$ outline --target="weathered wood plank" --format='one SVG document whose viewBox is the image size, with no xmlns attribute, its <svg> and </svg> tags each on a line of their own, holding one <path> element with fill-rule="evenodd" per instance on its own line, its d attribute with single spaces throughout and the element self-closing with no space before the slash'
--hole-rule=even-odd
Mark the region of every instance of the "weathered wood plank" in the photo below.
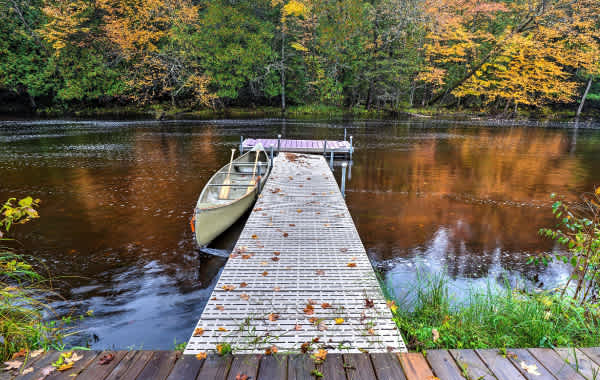
<svg viewBox="0 0 600 380">
<path fill-rule="evenodd" d="M 229 374 L 227 378 L 229 380 L 237 380 L 238 375 L 247 375 L 251 379 L 255 379 L 257 376 L 260 360 L 261 355 L 255 354 L 251 354 L 249 355 L 236 355 L 233 360 Z"/>
<path fill-rule="evenodd" d="M 258 380 L 286 379 L 287 375 L 288 355 L 264 355 L 260 360 L 258 376 Z"/>
<path fill-rule="evenodd" d="M 138 375 L 144 368 L 153 355 L 153 351 L 132 351 L 132 354 L 127 354 L 109 375 L 106 380 L 131 380 L 136 379 Z"/>
<path fill-rule="evenodd" d="M 233 358 L 231 355 L 222 356 L 214 355 L 209 355 L 204 361 L 204 363 L 198 375 L 197 380 L 224 380 L 228 374 L 230 369 Z"/>
<path fill-rule="evenodd" d="M 403 371 L 397 356 L 395 354 L 387 353 L 375 353 L 370 355 L 376 375 L 378 380 L 406 380 L 406 378 Z"/>
<path fill-rule="evenodd" d="M 585 379 L 566 363 L 554 350 L 547 348 L 531 348 L 527 350 L 557 378 L 563 380 L 581 380 Z"/>
<path fill-rule="evenodd" d="M 325 361 L 319 367 L 320 372 L 324 374 L 323 378 L 331 380 L 346 380 L 346 376 L 342 354 L 328 354 Z"/>
<path fill-rule="evenodd" d="M 178 358 L 181 353 L 173 351 L 156 351 L 143 369 L 141 373 L 137 376 L 137 380 L 144 380 L 148 379 L 157 380 L 162 380 L 166 379 Z"/>
<path fill-rule="evenodd" d="M 199 359 L 192 355 L 182 355 L 177 361 L 174 366 L 171 372 L 167 378 L 167 380 L 175 380 L 188 379 L 192 380 L 196 378 L 204 362 L 204 359 Z"/>
<path fill-rule="evenodd" d="M 561 358 L 566 362 L 574 369 L 582 375 L 588 379 L 594 379 L 600 378 L 600 366 L 583 353 L 575 348 L 555 348 L 554 351 L 558 353 Z"/>
<path fill-rule="evenodd" d="M 51 364 L 57 360 L 60 354 L 60 353 L 56 351 L 52 351 L 47 353 L 41 358 L 30 366 L 26 366 L 25 370 L 31 367 L 35 370 L 34 371 L 25 375 L 20 375 L 15 379 L 22 380 L 28 380 L 37 379 L 42 377 L 42 370 L 47 367 L 51 366 Z"/>
<path fill-rule="evenodd" d="M 477 349 L 476 352 L 498 380 L 519 380 L 524 378 L 517 368 L 506 358 L 501 355 L 497 349 Z"/>
<path fill-rule="evenodd" d="M 97 351 L 72 351 L 72 355 L 77 355 L 82 356 L 80 360 L 75 361 L 72 368 L 63 372 L 55 371 L 44 380 L 63 380 L 72 379 L 76 376 L 83 370 L 98 356 L 99 352 Z"/>
<path fill-rule="evenodd" d="M 29 368 L 33 368 L 32 366 L 38 361 L 42 359 L 48 352 L 44 352 L 32 358 L 28 352 L 26 357 L 21 357 L 14 359 L 25 363 L 19 371 L 14 370 L 10 371 L 0 371 L 0 380 L 10 380 L 15 378 L 24 371 Z"/>
<path fill-rule="evenodd" d="M 580 348 L 580 350 L 584 353 L 597 364 L 599 364 L 600 366 L 600 347 L 589 347 L 585 348 Z"/>
<path fill-rule="evenodd" d="M 461 370 L 454 360 L 454 359 L 447 350 L 432 350 L 427 352 L 426 359 L 433 371 L 436 377 L 446 380 L 465 380 Z"/>
<path fill-rule="evenodd" d="M 77 379 L 102 380 L 108 376 L 125 356 L 127 353 L 127 351 L 103 351 L 78 375 Z M 113 359 L 109 363 L 105 364 L 100 364 L 100 360 L 104 357 L 106 357 L 109 355 L 113 355 Z"/>
<path fill-rule="evenodd" d="M 288 361 L 288 380 L 314 380 L 314 378 L 311 374 L 311 370 L 315 369 L 314 361 L 307 355 L 303 355 L 295 354 L 289 356 Z"/>
<path fill-rule="evenodd" d="M 531 354 L 527 349 L 511 349 L 507 351 L 507 357 L 522 374 L 526 378 L 529 380 L 556 380 L 556 378 L 534 357 Z"/>
<path fill-rule="evenodd" d="M 346 373 L 348 380 L 368 380 L 376 378 L 370 358 L 368 354 L 344 354 L 343 356 Z"/>
<path fill-rule="evenodd" d="M 425 359 L 422 354 L 418 353 L 402 353 L 398 355 L 399 359 L 407 379 L 408 380 L 416 380 L 433 379 L 434 375 Z"/>
<path fill-rule="evenodd" d="M 448 351 L 454 359 L 461 371 L 466 373 L 469 377 L 473 379 L 490 380 L 494 380 L 495 378 L 490 370 L 487 366 L 475 352 L 474 350 L 456 350 L 452 349 Z"/>
</svg>

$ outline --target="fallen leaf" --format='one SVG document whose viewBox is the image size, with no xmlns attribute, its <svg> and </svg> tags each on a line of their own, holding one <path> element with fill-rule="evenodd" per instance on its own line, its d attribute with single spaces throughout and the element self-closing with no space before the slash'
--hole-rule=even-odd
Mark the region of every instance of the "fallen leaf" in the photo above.
<svg viewBox="0 0 600 380">
<path fill-rule="evenodd" d="M 5 372 L 6 371 L 14 369 L 19 369 L 22 365 L 23 363 L 20 361 L 16 361 L 8 361 L 3 363 L 8 367 L 4 368 Z"/>
<path fill-rule="evenodd" d="M 272 313 L 268 315 L 268 316 L 269 321 L 273 321 L 272 322 L 276 321 L 279 317 L 279 315 L 275 313 Z"/>
<path fill-rule="evenodd" d="M 202 336 L 204 332 L 204 329 L 200 327 L 199 327 L 195 329 L 193 333 L 193 336 Z"/>
<path fill-rule="evenodd" d="M 217 299 L 217 297 L 212 297 L 211 300 L 216 301 Z"/>
<path fill-rule="evenodd" d="M 255 234 L 254 234 L 250 237 L 253 239 L 258 239 L 258 236 Z"/>
<path fill-rule="evenodd" d="M 293 224 L 289 224 L 290 227 L 294 227 L 297 225 Z"/>
<path fill-rule="evenodd" d="M 259 207 L 257 208 L 255 208 L 254 211 L 262 211 L 263 209 Z"/>
<path fill-rule="evenodd" d="M 346 265 L 349 267 L 356 267 L 357 265 L 356 263 L 352 262 L 351 262 Z"/>
<path fill-rule="evenodd" d="M 390 309 L 392 312 L 396 312 L 398 307 L 395 303 L 395 301 L 387 301 L 387 305 Z"/>
<path fill-rule="evenodd" d="M 244 300 L 247 300 L 251 297 L 247 294 L 243 294 L 239 296 L 241 297 L 240 298 Z"/>
<path fill-rule="evenodd" d="M 17 359 L 17 358 L 26 356 L 28 350 L 22 349 L 20 351 L 13 353 L 11 360 L 12 359 Z"/>
<path fill-rule="evenodd" d="M 48 376 L 53 372 L 55 371 L 55 367 L 51 366 L 47 366 L 42 369 L 40 374 L 41 374 L 42 377 L 39 379 L 44 379 Z"/>
<path fill-rule="evenodd" d="M 440 337 L 439 331 L 437 329 L 433 328 L 432 331 L 432 339 L 434 343 L 438 341 Z"/>
<path fill-rule="evenodd" d="M 316 270 L 316 275 L 324 275 L 325 273 L 325 271 L 323 270 Z"/>
<path fill-rule="evenodd" d="M 83 358 L 83 354 L 77 354 L 75 351 L 70 357 L 65 359 L 67 363 L 73 363 Z"/>
<path fill-rule="evenodd" d="M 22 375 L 25 375 L 30 373 L 34 371 L 34 368 L 32 367 L 30 367 L 26 369 L 22 372 Z"/>
<path fill-rule="evenodd" d="M 242 259 L 246 260 L 251 258 L 253 256 L 248 254 L 244 254 L 240 257 L 242 257 Z"/>
<path fill-rule="evenodd" d="M 216 305 L 215 308 L 220 311 L 223 311 L 224 310 L 224 306 L 220 305 Z"/>
<path fill-rule="evenodd" d="M 265 270 L 263 273 L 262 271 L 262 276 L 267 276 L 268 274 L 267 270 L 266 272 Z"/>
<path fill-rule="evenodd" d="M 310 349 L 310 342 L 306 342 L 301 345 L 301 352 L 303 353 L 307 353 Z"/>
<path fill-rule="evenodd" d="M 56 369 L 59 371 L 65 371 L 72 368 L 74 364 L 74 362 L 68 362 L 70 363 L 65 363 L 61 365 Z"/>
<path fill-rule="evenodd" d="M 374 306 L 374 301 L 371 299 L 366 298 L 365 301 L 365 307 L 368 308 L 373 308 Z"/>
<path fill-rule="evenodd" d="M 223 327 L 218 327 L 218 331 L 224 332 L 228 332 L 228 329 L 227 329 Z"/>
<path fill-rule="evenodd" d="M 278 286 L 277 286 L 273 288 L 273 291 L 279 291 L 282 289 Z"/>
<path fill-rule="evenodd" d="M 317 303 L 317 302 L 311 299 L 308 299 L 307 302 L 311 305 L 316 305 Z"/>
<path fill-rule="evenodd" d="M 314 317 L 310 317 L 312 318 L 309 318 L 309 322 L 312 324 L 314 324 L 318 322 L 319 321 L 318 318 Z"/>
<path fill-rule="evenodd" d="M 272 257 L 272 259 L 271 257 L 272 261 L 279 261 L 279 258 L 277 257 Z"/>
<path fill-rule="evenodd" d="M 325 302 L 321 304 L 321 307 L 324 309 L 330 308 L 331 306 L 331 304 L 326 302 Z"/>
<path fill-rule="evenodd" d="M 249 379 L 248 375 L 242 373 L 238 373 L 235 378 L 235 380 L 247 380 Z"/>
<path fill-rule="evenodd" d="M 226 291 L 231 291 L 235 289 L 235 286 L 233 285 L 224 285 L 223 284 L 222 289 Z"/>
<path fill-rule="evenodd" d="M 33 350 L 30 354 L 30 357 L 33 358 L 37 357 L 38 356 L 44 352 L 44 349 L 39 349 L 34 351 Z"/>
<path fill-rule="evenodd" d="M 110 353 L 107 354 L 102 356 L 99 360 L 99 364 L 101 365 L 105 365 L 110 363 L 114 358 L 115 357 L 114 354 Z M 196 336 L 195 334 L 194 332 L 194 336 Z"/>
<path fill-rule="evenodd" d="M 325 223 L 324 226 L 324 227 L 328 227 L 331 225 L 329 223 Z"/>
<path fill-rule="evenodd" d="M 266 355 L 270 355 L 274 354 L 278 352 L 278 348 L 274 345 L 265 349 L 265 353 Z"/>
<path fill-rule="evenodd" d="M 344 319 L 342 318 L 335 318 L 335 324 L 342 324 L 344 323 Z"/>
<path fill-rule="evenodd" d="M 296 324 L 294 329 L 297 331 L 303 330 L 302 329 L 301 325 L 297 324 Z"/>
<path fill-rule="evenodd" d="M 521 368 L 522 368 L 527 372 L 534 375 L 538 376 L 542 375 L 538 372 L 538 368 L 537 365 L 534 364 L 530 365 L 527 364 L 523 361 L 521 361 L 520 364 Z"/>
<path fill-rule="evenodd" d="M 304 211 L 301 209 L 297 209 L 297 213 L 301 213 Z"/>
<path fill-rule="evenodd" d="M 202 360 L 207 358 L 207 353 L 205 352 L 201 352 L 197 354 L 196 353 L 196 357 L 198 360 Z"/>
<path fill-rule="evenodd" d="M 264 261 L 259 264 L 263 265 L 268 265 L 268 262 Z"/>
<path fill-rule="evenodd" d="M 375 335 L 374 329 L 372 328 L 370 328 L 366 331 L 371 335 Z"/>
<path fill-rule="evenodd" d="M 283 237 L 287 237 L 290 235 L 287 233 L 283 233 Z"/>
<path fill-rule="evenodd" d="M 319 349 L 315 354 L 313 354 L 316 360 L 323 361 L 325 360 L 327 355 L 327 351 L 323 349 Z"/>
<path fill-rule="evenodd" d="M 305 314 L 310 315 L 314 314 L 314 308 L 311 304 L 307 304 L 304 310 L 303 310 Z"/>
<path fill-rule="evenodd" d="M 276 251 L 272 253 L 274 254 L 272 255 L 279 256 L 280 254 L 280 252 Z"/>
<path fill-rule="evenodd" d="M 243 282 L 239 284 L 239 287 L 242 288 L 247 287 L 248 284 L 244 282 Z"/>
<path fill-rule="evenodd" d="M 323 331 L 327 330 L 327 326 L 324 321 L 322 321 L 318 323 L 317 328 L 319 331 Z"/>
</svg>

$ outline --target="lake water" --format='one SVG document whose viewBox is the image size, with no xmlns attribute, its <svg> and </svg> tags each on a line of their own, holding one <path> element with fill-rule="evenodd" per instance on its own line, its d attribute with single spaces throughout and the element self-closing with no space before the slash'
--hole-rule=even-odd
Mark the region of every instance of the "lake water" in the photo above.
<svg viewBox="0 0 600 380">
<path fill-rule="evenodd" d="M 26 250 L 43 261 L 65 299 L 72 300 L 79 314 L 91 309 L 95 315 L 79 324 L 84 331 L 70 344 L 89 344 L 95 348 L 173 348 L 173 343 L 187 341 L 226 260 L 198 254 L 189 225 L 196 199 L 208 178 L 229 160 L 230 148 L 238 146 L 240 136 L 270 137 L 343 139 L 344 127 L 354 138 L 356 149 L 347 188 L 347 203 L 374 266 L 381 270 L 387 284 L 401 296 L 409 291 L 417 273 L 447 271 L 455 290 L 501 282 L 503 278 L 541 288 L 554 287 L 567 277 L 569 268 L 561 265 L 537 266 L 527 264 L 528 257 L 554 249 L 554 244 L 537 236 L 538 228 L 553 226 L 549 195 L 557 192 L 571 202 L 600 184 L 600 130 L 591 128 L 490 126 L 428 120 L 342 122 L 269 120 L 150 122 L 0 122 L 0 200 L 29 195 L 42 199 L 41 218 L 15 230 Z M 216 248 L 231 249 L 243 224 L 242 220 L 213 244 Z M 66 313 L 66 304 L 57 303 L 57 313 Z"/>
</svg>

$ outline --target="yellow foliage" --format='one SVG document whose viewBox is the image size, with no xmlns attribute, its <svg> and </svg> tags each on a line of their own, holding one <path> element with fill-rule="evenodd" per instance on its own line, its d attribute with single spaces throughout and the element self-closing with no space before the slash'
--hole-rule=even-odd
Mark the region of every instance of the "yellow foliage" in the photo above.
<svg viewBox="0 0 600 380">
<path fill-rule="evenodd" d="M 303 16 L 307 14 L 307 8 L 302 2 L 295 0 L 291 0 L 286 4 L 284 5 L 283 10 L 283 15 L 286 16 L 290 16 L 290 15 L 298 17 Z"/>
</svg>

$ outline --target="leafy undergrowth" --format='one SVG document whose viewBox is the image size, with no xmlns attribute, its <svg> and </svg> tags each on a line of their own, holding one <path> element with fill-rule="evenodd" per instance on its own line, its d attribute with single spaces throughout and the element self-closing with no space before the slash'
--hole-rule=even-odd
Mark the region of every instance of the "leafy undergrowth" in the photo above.
<svg viewBox="0 0 600 380">
<path fill-rule="evenodd" d="M 414 290 L 414 298 L 410 301 L 400 303 L 393 313 L 395 321 L 400 330 L 409 350 L 421 351 L 438 348 L 486 348 L 584 346 L 600 346 L 600 312 L 598 305 L 588 304 L 582 306 L 572 299 L 551 292 L 533 293 L 506 288 L 497 288 L 489 287 L 483 291 L 470 290 L 463 302 L 451 303 L 453 296 L 450 292 L 447 278 L 443 275 L 435 275 L 420 280 Z"/>
<path fill-rule="evenodd" d="M 30 357 L 29 353 L 39 349 L 63 349 L 62 342 L 65 337 L 70 334 L 69 325 L 73 322 L 71 317 L 57 318 L 49 304 L 60 297 L 52 288 L 51 281 L 39 274 L 28 258 L 15 252 L 11 245 L 15 245 L 13 240 L 6 237 L 12 226 L 23 224 L 38 217 L 36 209 L 40 201 L 28 197 L 17 201 L 13 198 L 0 207 L 0 360 L 3 362 L 21 357 Z M 49 320 L 48 316 L 55 316 L 54 320 Z"/>
</svg>

